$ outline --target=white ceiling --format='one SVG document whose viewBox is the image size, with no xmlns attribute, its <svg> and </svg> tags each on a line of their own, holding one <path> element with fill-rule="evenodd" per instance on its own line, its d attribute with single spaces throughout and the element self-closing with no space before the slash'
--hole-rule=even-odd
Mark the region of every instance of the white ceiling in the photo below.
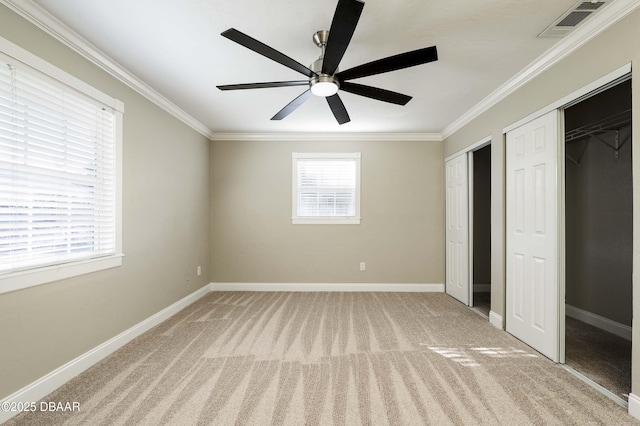
<svg viewBox="0 0 640 426">
<path fill-rule="evenodd" d="M 353 81 L 411 95 L 413 99 L 404 107 L 343 92 L 340 95 L 351 117 L 351 122 L 339 127 L 324 99 L 313 97 L 282 121 L 270 121 L 271 117 L 305 89 L 301 87 L 272 88 L 221 92 L 215 85 L 305 79 L 301 75 L 220 36 L 221 31 L 234 27 L 306 65 L 316 60 L 321 51 L 311 42 L 315 30 L 329 29 L 337 0 L 39 0 L 34 1 L 111 58 L 215 133 L 334 132 L 374 132 L 439 133 L 554 45 L 560 39 L 536 38 L 538 34 L 577 2 L 570 0 L 368 0 L 350 45 L 340 65 L 343 70 L 380 58 L 432 45 L 437 45 L 439 58 L 437 62 Z"/>
</svg>

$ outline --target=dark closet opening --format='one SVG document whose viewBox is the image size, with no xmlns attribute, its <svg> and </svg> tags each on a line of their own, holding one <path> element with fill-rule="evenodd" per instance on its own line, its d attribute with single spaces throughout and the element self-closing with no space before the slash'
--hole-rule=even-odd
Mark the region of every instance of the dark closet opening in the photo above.
<svg viewBox="0 0 640 426">
<path fill-rule="evenodd" d="M 632 199 L 631 80 L 629 79 L 564 110 L 565 130 L 565 211 L 566 277 L 565 359 L 567 365 L 600 385 L 626 402 L 631 391 L 632 255 L 633 248 L 632 233 Z"/>
<path fill-rule="evenodd" d="M 491 292 L 491 211 L 491 146 L 487 145 L 473 152 L 473 272 L 473 306 L 479 311 L 488 317 L 490 312 Z"/>
</svg>

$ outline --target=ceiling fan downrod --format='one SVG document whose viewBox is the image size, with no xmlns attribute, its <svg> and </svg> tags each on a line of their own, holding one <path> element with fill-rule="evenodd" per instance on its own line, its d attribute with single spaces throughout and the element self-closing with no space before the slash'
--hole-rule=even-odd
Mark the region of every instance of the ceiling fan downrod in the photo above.
<svg viewBox="0 0 640 426">
<path fill-rule="evenodd" d="M 338 71 L 337 67 L 333 76 L 321 72 L 325 53 L 326 45 L 329 35 L 329 31 L 325 30 L 321 30 L 314 33 L 313 38 L 314 43 L 322 50 L 320 57 L 310 65 L 310 69 L 318 75 L 311 78 L 309 83 L 311 92 L 316 96 L 323 97 L 327 97 L 335 95 L 338 91 L 340 86 L 339 82 L 335 75 Z"/>
</svg>

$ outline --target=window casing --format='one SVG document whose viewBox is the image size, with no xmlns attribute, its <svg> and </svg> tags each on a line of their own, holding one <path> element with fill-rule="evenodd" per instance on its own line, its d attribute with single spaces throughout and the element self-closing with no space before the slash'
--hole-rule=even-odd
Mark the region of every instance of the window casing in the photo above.
<svg viewBox="0 0 640 426">
<path fill-rule="evenodd" d="M 360 153 L 292 153 L 292 224 L 360 224 Z"/>
<path fill-rule="evenodd" d="M 11 291 L 121 265 L 121 181 L 122 103 L 102 93 L 7 41 L 0 38 L 0 293 Z"/>
</svg>

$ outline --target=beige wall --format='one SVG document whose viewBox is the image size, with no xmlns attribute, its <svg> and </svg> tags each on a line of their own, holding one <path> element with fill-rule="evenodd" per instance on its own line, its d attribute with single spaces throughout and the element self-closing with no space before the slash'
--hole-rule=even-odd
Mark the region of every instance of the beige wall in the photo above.
<svg viewBox="0 0 640 426">
<path fill-rule="evenodd" d="M 438 142 L 365 141 L 279 142 L 221 141 L 213 143 L 211 151 L 211 192 L 213 203 L 211 210 L 211 267 L 213 282 L 264 283 L 444 283 L 443 236 L 443 178 L 442 145 Z M 361 152 L 361 225 L 292 225 L 291 152 Z M 366 272 L 358 271 L 361 260 L 367 263 Z"/>
<path fill-rule="evenodd" d="M 640 11 L 636 11 L 557 64 L 504 100 L 494 106 L 445 140 L 444 151 L 445 157 L 461 150 L 488 135 L 492 137 L 492 311 L 504 315 L 504 279 L 505 273 L 504 250 L 505 206 L 504 147 L 503 128 L 595 81 L 610 72 L 628 63 L 638 64 L 640 59 Z M 633 151 L 634 176 L 634 246 L 633 263 L 635 271 L 640 270 L 640 224 L 640 150 Z M 640 318 L 640 276 L 635 272 L 634 279 L 634 318 Z M 633 391 L 637 393 L 640 386 L 640 368 L 633 368 Z M 640 365 L 640 345 L 633 345 L 633 359 L 635 367 Z M 639 85 L 635 84 L 632 90 L 633 103 L 637 104 L 640 97 Z M 633 121 L 640 122 L 640 109 L 634 104 Z M 634 340 L 640 338 L 640 329 L 634 325 Z M 638 141 L 638 126 L 634 126 L 633 139 Z"/>
<path fill-rule="evenodd" d="M 28 289 L 0 295 L 0 334 L 2 338 L 0 354 L 0 399 L 5 397 L 168 306 L 209 282 L 209 146 L 208 140 L 20 18 L 0 5 L 0 35 L 125 103 L 124 130 L 123 250 L 126 256 L 122 267 Z M 195 278 L 195 267 L 202 264 L 203 275 Z M 186 272 L 191 271 L 193 276 L 187 283 Z"/>
</svg>

